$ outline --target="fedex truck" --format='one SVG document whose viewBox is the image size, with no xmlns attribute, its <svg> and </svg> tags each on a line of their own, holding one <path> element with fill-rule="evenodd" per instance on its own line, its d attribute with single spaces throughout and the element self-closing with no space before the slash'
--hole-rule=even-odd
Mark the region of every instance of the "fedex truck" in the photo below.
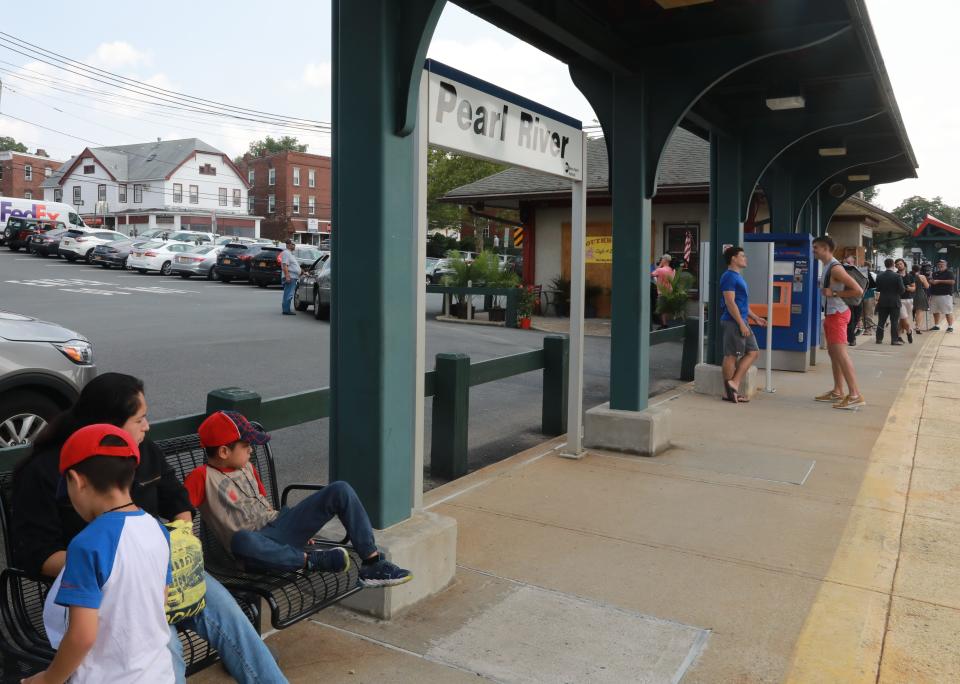
<svg viewBox="0 0 960 684">
<path fill-rule="evenodd" d="M 3 244 L 3 237 L 8 219 L 12 217 L 17 217 L 49 220 L 63 223 L 66 227 L 86 229 L 87 227 L 74 208 L 68 204 L 38 200 L 9 197 L 0 197 L 0 244 Z"/>
</svg>

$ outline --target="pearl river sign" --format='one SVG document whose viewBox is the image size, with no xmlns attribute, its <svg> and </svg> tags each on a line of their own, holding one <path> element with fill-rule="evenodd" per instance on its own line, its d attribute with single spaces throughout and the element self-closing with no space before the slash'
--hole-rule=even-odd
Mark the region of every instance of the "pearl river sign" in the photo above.
<svg viewBox="0 0 960 684">
<path fill-rule="evenodd" d="M 583 179 L 583 152 L 581 122 L 484 81 L 433 60 L 427 60 L 425 66 L 428 78 L 428 143 L 444 149 L 515 166 L 519 166 L 575 181 Z"/>
</svg>

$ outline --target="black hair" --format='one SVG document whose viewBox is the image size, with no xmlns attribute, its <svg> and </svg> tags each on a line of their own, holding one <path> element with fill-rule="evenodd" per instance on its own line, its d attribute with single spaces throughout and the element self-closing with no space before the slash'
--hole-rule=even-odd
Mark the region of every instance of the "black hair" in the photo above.
<svg viewBox="0 0 960 684">
<path fill-rule="evenodd" d="M 25 464 L 37 454 L 48 449 L 59 449 L 70 435 L 85 426 L 101 423 L 108 423 L 121 428 L 139 409 L 144 386 L 143 382 L 134 376 L 109 371 L 96 377 L 86 384 L 74 405 L 51 420 L 35 440 L 31 453 L 15 467 L 14 474 L 15 480 Z"/>
<path fill-rule="evenodd" d="M 835 251 L 836 245 L 833 239 L 829 235 L 815 237 L 813 241 L 814 244 L 819 243 L 827 246 L 831 253 Z"/>
<path fill-rule="evenodd" d="M 731 263 L 733 258 L 744 251 L 742 247 L 738 246 L 732 246 L 725 249 L 723 253 L 724 258 L 727 265 Z"/>
<path fill-rule="evenodd" d="M 218 455 L 220 446 L 207 446 L 209 447 L 204 447 L 208 462 L 209 461 L 215 461 Z M 238 444 L 245 440 L 236 440 L 232 442 L 225 445 L 221 445 L 231 450 Z"/>
<path fill-rule="evenodd" d="M 887 258 L 885 259 L 884 264 L 886 268 L 889 268 L 893 266 L 895 262 L 893 258 Z"/>
<path fill-rule="evenodd" d="M 912 269 L 911 267 L 911 272 L 914 273 L 920 272 L 921 268 L 919 264 L 913 264 Z"/>
<path fill-rule="evenodd" d="M 138 463 L 136 457 L 123 457 L 100 455 L 93 455 L 68 469 L 72 470 L 85 477 L 93 489 L 101 494 L 106 494 L 117 488 L 125 493 L 130 491 Z"/>
</svg>

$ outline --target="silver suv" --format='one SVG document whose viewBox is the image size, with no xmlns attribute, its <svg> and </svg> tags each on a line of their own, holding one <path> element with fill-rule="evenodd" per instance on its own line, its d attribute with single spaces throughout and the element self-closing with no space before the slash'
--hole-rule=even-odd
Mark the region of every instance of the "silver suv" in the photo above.
<svg viewBox="0 0 960 684">
<path fill-rule="evenodd" d="M 19 314 L 0 310 L 0 448 L 24 445 L 32 441 L 52 417 L 71 406 L 76 400 L 82 387 L 96 375 L 91 344 L 83 335 L 57 325 Z"/>
</svg>

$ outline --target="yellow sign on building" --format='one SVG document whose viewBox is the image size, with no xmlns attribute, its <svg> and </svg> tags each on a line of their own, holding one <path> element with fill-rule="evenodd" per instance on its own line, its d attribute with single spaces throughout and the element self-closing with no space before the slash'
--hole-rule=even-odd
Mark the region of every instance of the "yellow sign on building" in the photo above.
<svg viewBox="0 0 960 684">
<path fill-rule="evenodd" d="M 612 263 L 612 236 L 592 236 L 586 237 L 585 254 L 585 263 L 590 264 L 608 264 Z"/>
</svg>

